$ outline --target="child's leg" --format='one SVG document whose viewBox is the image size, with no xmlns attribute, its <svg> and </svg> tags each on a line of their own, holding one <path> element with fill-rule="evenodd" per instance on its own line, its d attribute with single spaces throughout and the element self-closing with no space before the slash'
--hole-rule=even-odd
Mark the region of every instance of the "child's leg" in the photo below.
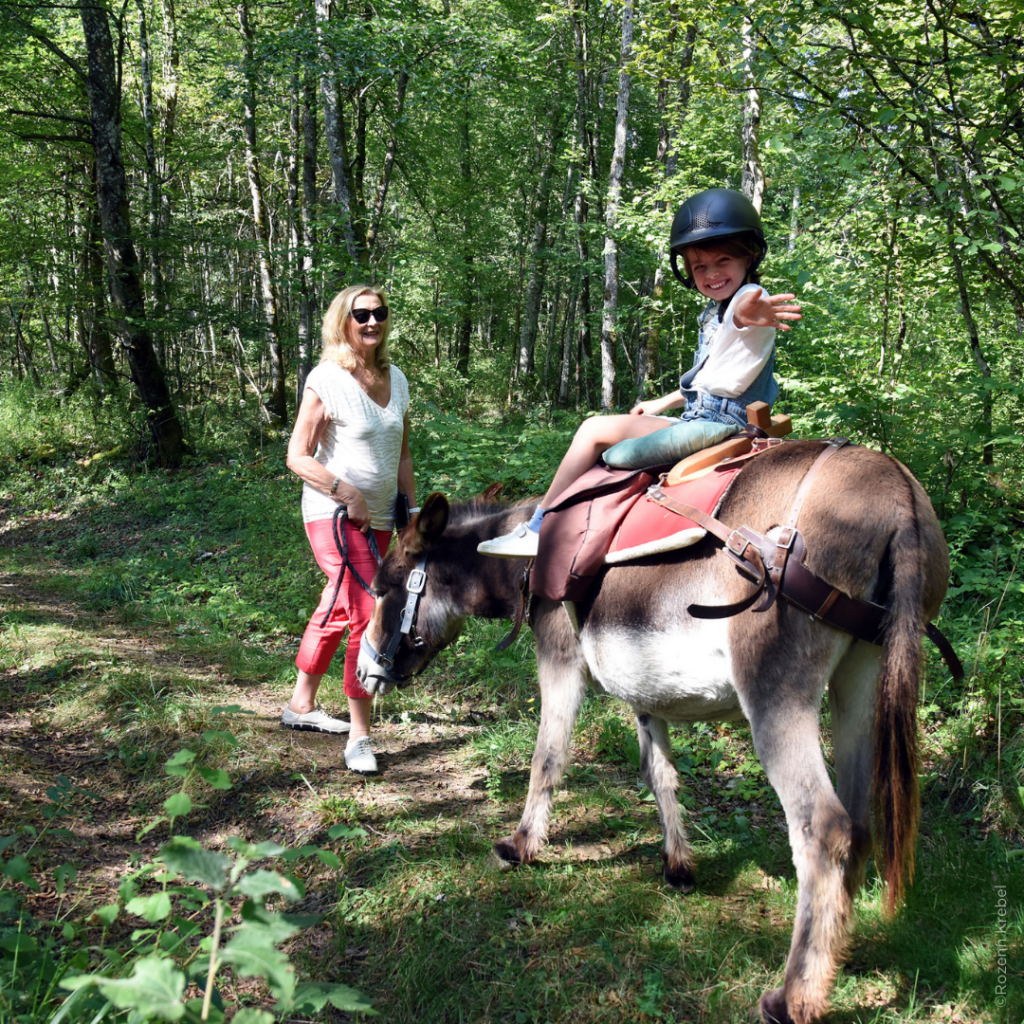
<svg viewBox="0 0 1024 1024">
<path fill-rule="evenodd" d="M 595 464 L 599 455 L 620 441 L 643 437 L 673 425 L 673 421 L 661 416 L 626 414 L 628 415 L 595 416 L 582 423 L 561 462 L 554 478 L 530 522 L 521 524 L 509 534 L 480 542 L 477 549 L 481 554 L 509 558 L 524 558 L 537 557 L 540 526 L 545 510 L 555 502 L 559 495 Z"/>
<path fill-rule="evenodd" d="M 673 420 L 660 416 L 621 414 L 623 415 L 595 416 L 584 421 L 578 429 L 570 446 L 563 458 L 552 482 L 540 503 L 543 508 L 549 507 L 559 495 L 595 464 L 599 455 L 613 445 L 626 439 L 642 437 L 673 425 Z"/>
</svg>

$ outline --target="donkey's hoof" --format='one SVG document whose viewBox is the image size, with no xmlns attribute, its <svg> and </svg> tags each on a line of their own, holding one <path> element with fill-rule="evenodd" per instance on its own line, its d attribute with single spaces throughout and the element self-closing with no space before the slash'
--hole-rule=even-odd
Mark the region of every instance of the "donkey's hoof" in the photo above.
<svg viewBox="0 0 1024 1024">
<path fill-rule="evenodd" d="M 517 867 L 523 863 L 521 856 L 512 839 L 496 842 L 492 849 L 493 854 L 500 868 L 505 870 Z"/>
<path fill-rule="evenodd" d="M 684 894 L 689 894 L 695 891 L 697 887 L 693 871 L 684 864 L 673 868 L 666 864 L 664 868 L 664 878 L 666 883 L 674 889 Z"/>
<path fill-rule="evenodd" d="M 787 1009 L 783 988 L 779 988 L 765 993 L 761 998 L 759 1005 L 761 1021 L 765 1024 L 795 1024 Z"/>
</svg>

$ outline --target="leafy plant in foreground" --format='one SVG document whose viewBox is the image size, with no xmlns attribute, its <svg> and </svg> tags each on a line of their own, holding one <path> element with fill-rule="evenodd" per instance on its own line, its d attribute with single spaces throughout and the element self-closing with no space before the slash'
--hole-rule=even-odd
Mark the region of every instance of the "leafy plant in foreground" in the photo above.
<svg viewBox="0 0 1024 1024">
<path fill-rule="evenodd" d="M 128 1011 L 130 1021 L 222 1022 L 231 1011 L 236 1024 L 271 1024 L 278 1014 L 315 1014 L 329 1005 L 349 1013 L 376 1013 L 361 994 L 347 985 L 300 981 L 281 944 L 320 919 L 316 916 L 289 914 L 276 907 L 305 896 L 301 882 L 267 865 L 315 856 L 330 869 L 342 864 L 336 853 L 310 845 L 291 850 L 272 842 L 250 843 L 237 836 L 226 840 L 230 853 L 211 850 L 193 838 L 175 832 L 175 822 L 194 809 L 189 790 L 202 781 L 216 790 L 232 788 L 227 772 L 199 764 L 195 752 L 183 749 L 167 761 L 166 772 L 181 785 L 163 804 L 164 813 L 143 830 L 143 834 L 166 823 L 171 836 L 153 860 L 123 880 L 119 890 L 122 902 L 98 908 L 92 915 L 104 925 L 98 968 L 88 972 L 90 949 L 73 944 L 83 930 L 71 922 L 39 922 L 21 908 L 17 894 L 0 890 L 0 948 L 4 955 L 0 986 L 0 1018 L 8 1021 L 93 1022 Z M 260 1008 L 226 1005 L 217 987 L 217 977 L 227 966 L 237 978 L 263 978 L 276 1001 L 273 1012 Z M 5 889 L 13 882 L 38 891 L 28 857 L 35 843 L 23 854 L 14 854 L 0 862 Z M 107 945 L 108 930 L 123 912 L 141 918 L 147 926 L 135 929 L 121 944 Z M 64 779 L 50 791 L 49 820 L 62 813 L 79 791 Z M 208 731 L 202 738 L 209 744 L 236 745 L 235 737 L 227 731 Z M 74 869 L 64 864 L 54 875 L 59 894 L 74 876 Z M 361 834 L 359 830 L 340 824 L 328 830 L 331 839 Z M 15 844 L 20 835 L 0 839 L 0 854 Z M 72 992 L 61 1004 L 58 987 Z"/>
</svg>

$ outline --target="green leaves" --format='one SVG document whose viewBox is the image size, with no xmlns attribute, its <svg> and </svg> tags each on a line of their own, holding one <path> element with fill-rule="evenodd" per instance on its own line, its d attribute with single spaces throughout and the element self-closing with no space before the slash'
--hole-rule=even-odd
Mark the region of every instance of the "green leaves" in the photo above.
<svg viewBox="0 0 1024 1024">
<path fill-rule="evenodd" d="M 264 977 L 281 1005 L 289 1003 L 295 990 L 296 983 L 293 969 L 286 956 L 275 947 L 272 929 L 260 927 L 257 922 L 248 922 L 237 930 L 231 940 L 221 951 L 221 958 L 232 965 L 240 977 Z"/>
<path fill-rule="evenodd" d="M 106 998 L 120 1009 L 132 1009 L 142 1016 L 154 1016 L 160 1019 L 173 1022 L 181 1019 L 185 1012 L 185 1007 L 182 1001 L 186 983 L 186 976 L 171 960 L 156 956 L 149 956 L 138 961 L 131 977 L 123 979 L 112 979 L 97 975 L 85 975 L 61 980 L 62 987 L 72 990 L 94 984 Z"/>
<path fill-rule="evenodd" d="M 376 1017 L 377 1013 L 372 1007 L 372 1003 L 360 992 L 346 985 L 320 982 L 313 983 L 307 982 L 297 985 L 294 996 L 295 1010 L 302 1013 L 318 1013 L 329 1004 L 339 1011 L 353 1014 L 360 1013 Z"/>
<path fill-rule="evenodd" d="M 39 891 L 39 885 L 32 875 L 29 862 L 24 855 L 16 855 L 2 862 L 2 868 L 3 874 L 14 881 L 21 882 L 34 891 Z"/>
<path fill-rule="evenodd" d="M 125 908 L 128 912 L 142 917 L 150 923 L 156 923 L 169 917 L 172 910 L 170 896 L 165 892 L 161 892 L 145 897 L 136 897 L 128 901 Z"/>
<path fill-rule="evenodd" d="M 174 817 L 187 814 L 191 811 L 193 806 L 191 798 L 185 792 L 178 792 L 167 798 L 163 803 L 163 807 L 168 816 Z"/>
<path fill-rule="evenodd" d="M 214 789 L 223 790 L 231 789 L 232 784 L 230 779 L 226 772 L 221 769 L 213 769 L 202 767 L 197 769 L 199 775 Z"/>
<path fill-rule="evenodd" d="M 200 883 L 218 892 L 223 891 L 227 883 L 227 874 L 231 867 L 230 859 L 222 854 L 207 850 L 198 842 L 188 837 L 176 836 L 160 850 L 158 857 L 170 871 L 181 874 L 186 880 Z"/>
<path fill-rule="evenodd" d="M 165 768 L 168 775 L 180 777 L 186 777 L 189 773 L 189 766 L 195 761 L 196 755 L 192 750 L 183 749 L 174 754 L 166 763 Z"/>
<path fill-rule="evenodd" d="M 234 887 L 236 891 L 254 899 L 263 899 L 270 894 L 279 894 L 290 900 L 301 899 L 305 891 L 294 881 L 273 871 L 265 870 L 258 870 L 242 877 Z"/>
</svg>

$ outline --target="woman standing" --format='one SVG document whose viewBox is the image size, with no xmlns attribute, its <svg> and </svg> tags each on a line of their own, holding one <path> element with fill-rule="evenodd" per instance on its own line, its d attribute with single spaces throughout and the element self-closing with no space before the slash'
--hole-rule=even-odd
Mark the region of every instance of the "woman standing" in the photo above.
<svg viewBox="0 0 1024 1024">
<path fill-rule="evenodd" d="M 303 480 L 302 509 L 306 532 L 317 561 L 330 580 L 303 636 L 296 660 L 298 675 L 295 690 L 281 718 L 283 728 L 349 735 L 344 758 L 350 771 L 374 773 L 378 769 L 369 736 L 372 699 L 359 685 L 355 671 L 363 633 L 374 611 L 374 598 L 362 588 L 355 572 L 369 583 L 377 567 L 368 539 L 371 528 L 381 555 L 386 551 L 393 527 L 397 493 L 401 491 L 415 505 L 415 485 L 409 445 L 409 392 L 405 375 L 390 363 L 386 342 L 391 324 L 385 291 L 366 285 L 354 285 L 337 294 L 326 314 L 322 328 L 323 348 L 320 364 L 310 373 L 288 448 L 287 467 Z M 349 631 L 343 687 L 349 701 L 350 723 L 330 716 L 316 705 L 317 690 L 347 627 Z M 343 560 L 334 536 L 334 512 L 340 504 L 348 507 L 344 530 L 349 566 L 338 589 Z"/>
</svg>

